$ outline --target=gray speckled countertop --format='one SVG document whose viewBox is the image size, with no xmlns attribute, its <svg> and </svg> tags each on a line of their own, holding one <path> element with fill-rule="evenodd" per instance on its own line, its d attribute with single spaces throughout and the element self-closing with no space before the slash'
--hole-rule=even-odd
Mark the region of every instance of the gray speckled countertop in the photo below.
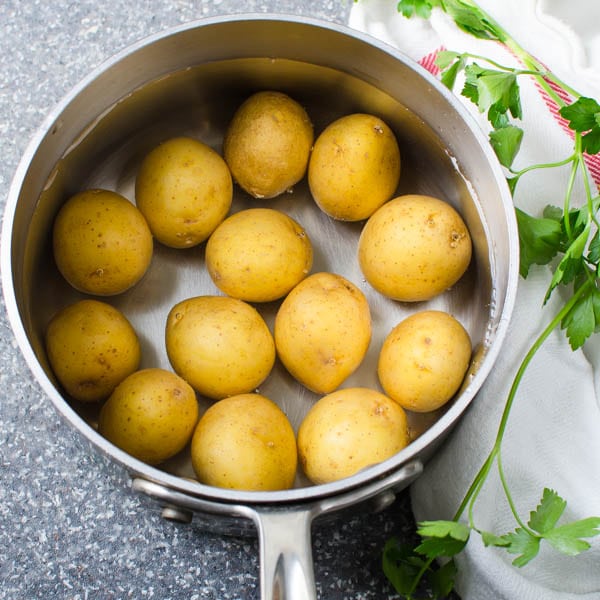
<svg viewBox="0 0 600 600">
<path fill-rule="evenodd" d="M 0 319 L 0 599 L 154 598 L 159 599 L 250 599 L 259 597 L 257 543 L 254 538 L 242 539 L 204 532 L 195 525 L 180 525 L 162 519 L 160 513 L 131 490 L 129 474 L 95 450 L 61 418 L 34 380 L 18 349 L 2 305 Z M 203 17 L 236 12 L 279 12 L 303 14 L 346 23 L 351 5 L 350 0 L 176 0 L 169 2 L 30 0 L 1 0 L 0 5 L 0 200 L 2 211 L 14 171 L 32 135 L 55 103 L 94 67 L 130 43 L 165 28 Z M 328 599 L 390 598 L 394 596 L 380 569 L 380 554 L 384 541 L 392 534 L 406 537 L 412 531 L 408 499 L 405 493 L 384 513 L 342 519 L 315 529 L 313 538 L 316 581 L 320 597 Z"/>
</svg>

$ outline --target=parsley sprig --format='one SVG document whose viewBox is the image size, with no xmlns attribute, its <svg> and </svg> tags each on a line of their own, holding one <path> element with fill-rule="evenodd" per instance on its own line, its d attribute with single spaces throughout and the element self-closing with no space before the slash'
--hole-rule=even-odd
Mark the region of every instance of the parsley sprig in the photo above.
<svg viewBox="0 0 600 600">
<path fill-rule="evenodd" d="M 475 54 L 443 51 L 437 57 L 442 83 L 454 90 L 462 79 L 461 94 L 473 102 L 481 113 L 485 113 L 490 126 L 489 141 L 506 173 L 508 183 L 513 196 L 521 178 L 536 170 L 570 166 L 566 187 L 558 206 L 548 205 L 539 216 L 531 215 L 516 207 L 520 246 L 520 275 L 526 279 L 533 265 L 550 265 L 553 275 L 541 304 L 545 304 L 559 286 L 568 291 L 567 298 L 528 350 L 515 375 L 505 403 L 494 443 L 452 519 L 417 523 L 418 545 L 402 544 L 394 537 L 386 543 L 383 553 L 383 571 L 398 593 L 407 600 L 414 600 L 418 597 L 442 598 L 452 591 L 457 570 L 454 557 L 464 549 L 472 535 L 479 535 L 485 546 L 500 548 L 514 556 L 513 565 L 523 567 L 536 557 L 543 541 L 565 555 L 575 556 L 591 547 L 588 539 L 600 535 L 600 516 L 571 521 L 563 519 L 567 503 L 555 490 L 544 488 L 538 506 L 524 519 L 517 510 L 502 463 L 502 443 L 513 404 L 527 368 L 546 339 L 558 327 L 563 329 L 573 350 L 579 349 L 593 333 L 600 331 L 600 241 L 598 217 L 600 198 L 592 189 L 585 161 L 585 156 L 600 153 L 600 104 L 594 99 L 585 97 L 559 79 L 525 50 L 496 22 L 472 0 L 398 0 L 397 10 L 406 17 L 429 18 L 433 8 L 441 9 L 451 17 L 459 28 L 480 39 L 497 41 L 508 47 L 521 63 L 522 68 L 514 68 Z M 560 113 L 574 133 L 573 151 L 561 161 L 512 168 L 523 138 L 519 79 L 524 76 L 534 78 L 559 108 Z M 495 466 L 515 522 L 514 530 L 499 534 L 480 529 L 475 521 L 474 508 L 485 481 Z M 575 192 L 577 180 L 583 183 L 583 199 Z"/>
</svg>

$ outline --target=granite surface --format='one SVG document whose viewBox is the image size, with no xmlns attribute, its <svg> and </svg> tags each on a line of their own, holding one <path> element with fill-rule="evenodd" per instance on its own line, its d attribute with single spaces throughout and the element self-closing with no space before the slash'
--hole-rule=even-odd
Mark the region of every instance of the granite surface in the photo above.
<svg viewBox="0 0 600 600">
<path fill-rule="evenodd" d="M 250 599 L 259 597 L 257 540 L 203 532 L 198 526 L 177 524 L 163 519 L 158 511 L 131 490 L 129 473 L 95 450 L 62 419 L 36 383 L 18 349 L 2 304 L 0 315 L 0 591 L 1 599 L 107 599 L 111 598 L 202 599 Z M 351 0 L 197 0 L 147 1 L 113 0 L 109 2 L 52 0 L 1 0 L 0 7 L 0 203 L 3 210 L 11 180 L 26 145 L 53 105 L 95 66 L 129 44 L 162 29 L 204 17 L 237 12 L 277 12 L 308 15 L 342 23 L 347 21 Z M 408 497 L 403 493 L 389 509 L 376 515 L 348 516 L 315 529 L 313 539 L 316 580 L 319 596 L 328 599 L 381 599 L 395 596 L 380 569 L 380 555 L 383 543 L 391 534 L 404 538 L 412 533 Z"/>
</svg>

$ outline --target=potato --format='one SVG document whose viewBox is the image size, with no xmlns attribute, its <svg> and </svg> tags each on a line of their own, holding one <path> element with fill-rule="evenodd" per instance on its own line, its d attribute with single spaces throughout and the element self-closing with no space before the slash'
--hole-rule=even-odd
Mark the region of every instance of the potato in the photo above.
<svg viewBox="0 0 600 600">
<path fill-rule="evenodd" d="M 174 370 L 202 395 L 212 399 L 217 399 L 253 391 L 264 381 L 271 371 L 275 361 L 275 346 L 270 330 L 256 309 L 243 301 L 233 298 L 217 296 L 200 296 L 181 301 L 173 307 L 169 313 L 166 326 L 166 346 L 168 357 Z"/>
<path fill-rule="evenodd" d="M 226 131 L 223 146 L 224 157 L 237 183 L 247 192 L 256 198 L 272 198 L 292 188 L 305 174 L 314 137 L 312 124 L 307 113 L 299 103 L 285 94 L 277 91 L 261 91 L 249 97 L 236 111 Z"/>
<path fill-rule="evenodd" d="M 295 434 L 286 416 L 276 404 L 264 396 L 257 394 L 242 394 L 224 399 L 212 405 L 201 418 L 193 435 L 191 447 L 192 466 L 199 480 L 203 483 L 223 488 L 258 491 L 270 491 L 290 488 L 294 482 L 297 465 L 297 454 Z"/>
<path fill-rule="evenodd" d="M 450 288 L 463 276 L 471 261 L 472 247 L 470 234 L 462 218 L 451 205 L 437 198 L 421 195 L 404 195 L 391 200 L 376 211 L 367 222 L 361 233 L 358 246 L 359 263 L 366 280 L 383 295 L 400 301 L 411 302 L 428 300 Z"/>
<path fill-rule="evenodd" d="M 282 212 L 266 208 L 254 208 L 239 212 L 229 217 L 219 225 L 207 242 L 205 258 L 207 269 L 213 281 L 218 288 L 229 296 L 251 302 L 269 302 L 283 297 L 308 274 L 312 266 L 313 252 L 310 240 L 303 228 L 294 220 Z"/>
<path fill-rule="evenodd" d="M 329 125 L 317 138 L 310 159 L 308 169 L 308 180 L 311 193 L 317 205 L 332 218 L 347 221 L 358 221 L 368 218 L 373 212 L 394 195 L 399 182 L 401 166 L 400 152 L 395 136 L 387 124 L 379 118 L 368 114 L 357 113 L 342 117 Z"/>
<path fill-rule="evenodd" d="M 302 384 L 316 393 L 328 393 L 334 390 L 358 368 L 368 349 L 371 337 L 371 319 L 368 303 L 362 292 L 352 283 L 340 275 L 323 272 L 310 275 L 294 288 L 283 301 L 277 313 L 274 328 L 275 343 L 278 355 L 286 369 Z"/>
<path fill-rule="evenodd" d="M 316 402 L 306 415 L 300 426 L 298 433 L 298 450 L 300 462 L 307 477 L 315 484 L 332 482 L 352 475 L 364 468 L 387 459 L 403 449 L 409 442 L 408 426 L 405 412 L 398 404 L 381 393 L 368 388 L 348 388 L 339 390 L 323 397 Z"/>
<path fill-rule="evenodd" d="M 428 310 L 413 314 L 395 326 L 385 339 L 380 352 L 378 363 L 378 375 L 382 387 L 388 395 L 406 409 L 416 412 L 428 412 L 438 409 L 454 396 L 462 383 L 470 361 L 472 348 L 469 335 L 461 323 L 449 314 L 441 311 Z"/>
<path fill-rule="evenodd" d="M 174 456 L 184 448 L 192 436 L 198 417 L 198 403 L 193 389 L 181 378 L 172 372 L 157 368 L 151 368 L 135 372 L 120 383 L 103 406 L 100 412 L 98 427 L 99 433 L 124 451 L 149 464 L 158 464 Z"/>
<path fill-rule="evenodd" d="M 187 137 L 177 137 L 161 143 L 144 158 L 138 172 L 135 185 L 136 204 L 147 220 L 153 235 L 164 245 L 175 248 L 187 248 L 203 243 L 228 213 L 232 202 L 233 186 L 230 172 L 223 158 L 214 150 L 200 141 Z"/>
<path fill-rule="evenodd" d="M 104 302 L 89 299 L 79 301 L 60 310 L 49 322 L 45 336 L 45 342 L 49 362 L 55 375 L 66 391 L 72 398 L 84 402 L 95 402 L 106 399 L 120 382 L 137 369 L 140 362 L 140 344 L 136 333 L 129 321 L 119 310 Z"/>
<path fill-rule="evenodd" d="M 70 285 L 79 291 L 94 295 L 109 296 L 124 292 L 140 280 L 150 265 L 153 251 L 152 235 L 145 219 L 138 209 L 124 197 L 110 190 L 90 189 L 79 193 L 69 199 L 59 210 L 53 226 L 53 252 L 58 269 Z"/>
</svg>

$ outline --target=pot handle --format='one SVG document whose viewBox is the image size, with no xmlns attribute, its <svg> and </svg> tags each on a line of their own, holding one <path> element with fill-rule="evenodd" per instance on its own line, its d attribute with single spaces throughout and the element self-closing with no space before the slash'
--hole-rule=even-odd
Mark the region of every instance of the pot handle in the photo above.
<svg viewBox="0 0 600 600">
<path fill-rule="evenodd" d="M 261 600 L 316 600 L 311 540 L 311 523 L 313 518 L 312 509 L 297 509 L 293 511 L 281 512 L 277 511 L 257 511 L 254 520 L 258 530 L 260 553 L 260 568 Z"/>
<path fill-rule="evenodd" d="M 387 477 L 337 496 L 324 498 L 320 501 L 279 510 L 256 507 L 251 509 L 252 518 L 258 530 L 260 554 L 260 570 L 261 600 L 317 600 L 312 555 L 311 531 L 312 521 L 319 515 L 343 509 L 363 501 L 374 500 L 374 507 L 379 511 L 395 500 L 395 491 L 405 488 L 422 473 L 423 466 L 421 460 L 414 460 Z"/>
</svg>

